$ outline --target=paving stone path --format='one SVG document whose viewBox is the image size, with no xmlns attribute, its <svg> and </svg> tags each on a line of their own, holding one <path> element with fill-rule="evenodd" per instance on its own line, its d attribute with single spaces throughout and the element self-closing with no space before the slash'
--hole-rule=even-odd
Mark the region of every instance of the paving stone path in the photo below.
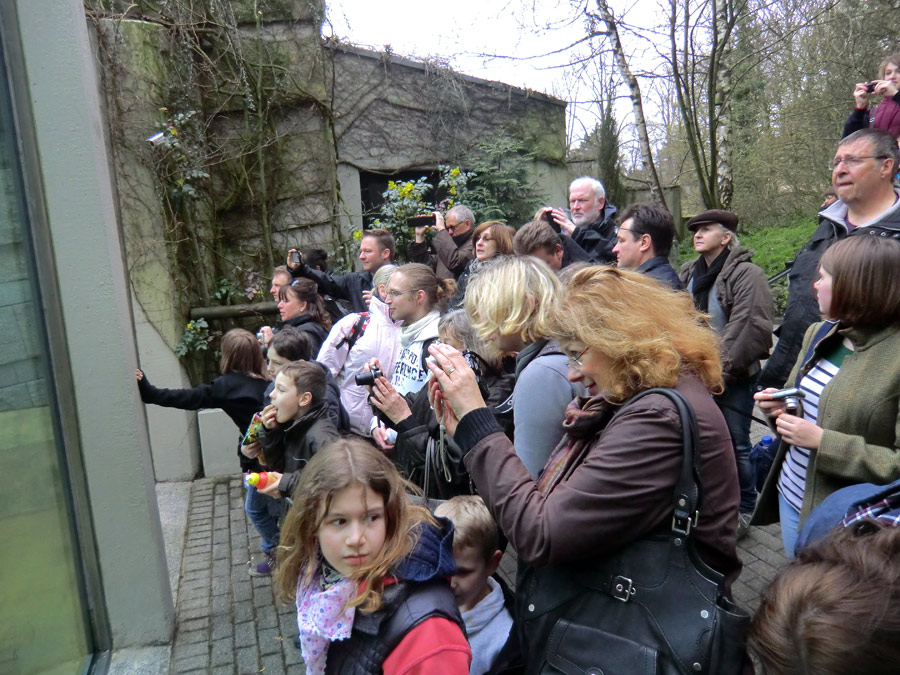
<svg viewBox="0 0 900 675">
<path fill-rule="evenodd" d="M 259 537 L 247 521 L 243 508 L 245 492 L 240 478 L 197 479 L 191 486 L 186 535 L 176 607 L 176 628 L 169 673 L 210 673 L 217 675 L 305 673 L 299 650 L 292 644 L 296 632 L 294 607 L 276 604 L 270 579 L 249 577 L 247 564 L 250 554 L 259 550 Z M 738 545 L 745 569 L 733 588 L 736 601 L 752 610 L 758 606 L 760 592 L 786 562 L 782 549 L 779 526 L 752 529 Z M 511 582 L 515 572 L 514 556 L 506 555 L 500 571 Z"/>
</svg>

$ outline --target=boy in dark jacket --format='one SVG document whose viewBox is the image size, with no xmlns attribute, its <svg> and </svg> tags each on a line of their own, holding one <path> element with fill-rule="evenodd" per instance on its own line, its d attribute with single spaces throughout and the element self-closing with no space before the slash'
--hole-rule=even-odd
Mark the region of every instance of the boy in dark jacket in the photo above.
<svg viewBox="0 0 900 675">
<path fill-rule="evenodd" d="M 328 414 L 326 404 L 326 371 L 316 362 L 300 361 L 286 364 L 276 376 L 274 388 L 270 395 L 271 402 L 261 413 L 263 427 L 258 437 L 262 453 L 260 460 L 267 468 L 271 480 L 258 493 L 276 499 L 292 496 L 301 471 L 316 452 L 340 435 Z M 255 565 L 251 562 L 250 574 L 254 576 L 268 576 L 274 569 L 274 555 L 266 553 L 265 559 Z"/>
</svg>

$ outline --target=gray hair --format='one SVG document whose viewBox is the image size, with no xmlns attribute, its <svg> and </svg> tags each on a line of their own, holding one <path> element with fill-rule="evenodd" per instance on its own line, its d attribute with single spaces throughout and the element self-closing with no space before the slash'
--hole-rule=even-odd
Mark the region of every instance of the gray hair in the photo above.
<svg viewBox="0 0 900 675">
<path fill-rule="evenodd" d="M 596 199 L 605 198 L 605 189 L 602 183 L 598 180 L 590 176 L 583 176 L 573 180 L 570 184 L 569 189 L 570 192 L 576 185 L 586 184 L 590 184 L 592 192 L 595 198 Z"/>
<path fill-rule="evenodd" d="M 448 217 L 451 214 L 455 215 L 458 221 L 461 222 L 468 220 L 473 229 L 476 225 L 475 217 L 473 212 L 469 207 L 460 204 L 453 207 L 447 212 Z"/>
<path fill-rule="evenodd" d="M 481 339 L 471 324 L 470 317 L 464 309 L 457 309 L 448 312 L 441 317 L 438 326 L 440 334 L 448 334 L 454 337 L 462 343 L 464 348 L 477 354 L 490 364 L 499 361 L 500 353 L 491 342 Z"/>
<path fill-rule="evenodd" d="M 373 276 L 373 292 L 378 296 L 378 288 L 383 285 L 387 285 L 392 275 L 398 268 L 398 266 L 393 264 L 388 264 L 380 266 Z M 379 299 L 382 299 L 379 294 Z"/>
<path fill-rule="evenodd" d="M 900 167 L 900 150 L 898 150 L 897 140 L 889 133 L 879 129 L 868 127 L 857 131 L 843 138 L 839 143 L 839 148 L 847 144 L 860 140 L 866 140 L 872 145 L 872 154 L 877 158 L 890 158 L 893 162 L 893 166 L 892 179 L 894 179 Z"/>
</svg>

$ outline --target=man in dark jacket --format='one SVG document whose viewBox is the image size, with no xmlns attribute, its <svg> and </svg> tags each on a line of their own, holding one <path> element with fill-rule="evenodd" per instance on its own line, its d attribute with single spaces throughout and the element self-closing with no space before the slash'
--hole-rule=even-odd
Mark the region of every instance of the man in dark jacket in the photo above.
<svg viewBox="0 0 900 675">
<path fill-rule="evenodd" d="M 545 262 L 557 273 L 569 265 L 577 262 L 596 263 L 596 261 L 570 237 L 558 235 L 545 220 L 536 219 L 520 228 L 514 238 L 514 249 L 516 254 L 532 256 Z"/>
<path fill-rule="evenodd" d="M 617 229 L 617 243 L 613 250 L 617 257 L 617 267 L 624 269 L 631 269 L 652 277 L 664 285 L 668 285 L 677 291 L 683 290 L 684 286 L 668 260 L 675 234 L 674 222 L 671 214 L 665 209 L 652 204 L 638 203 L 628 207 L 623 215 L 621 224 Z"/>
<path fill-rule="evenodd" d="M 429 226 L 415 228 L 415 240 L 409 247 L 409 261 L 429 265 L 440 279 L 458 279 L 474 255 L 472 236 L 476 218 L 470 208 L 463 205 L 456 205 L 448 211 L 445 218 L 440 212 L 434 212 L 435 224 L 431 227 L 435 232 L 430 247 L 434 252 L 429 251 L 429 245 L 424 238 Z"/>
<path fill-rule="evenodd" d="M 612 250 L 617 242 L 613 217 L 616 212 L 616 207 L 606 202 L 604 187 L 600 181 L 586 175 L 574 180 L 569 187 L 569 203 L 570 219 L 563 211 L 556 209 L 552 210 L 553 217 L 565 236 L 569 236 L 594 259 L 603 264 L 615 264 L 616 257 Z"/>
<path fill-rule="evenodd" d="M 720 210 L 708 210 L 690 219 L 686 226 L 694 233 L 694 248 L 701 256 L 681 267 L 681 280 L 692 295 L 697 309 L 710 315 L 709 322 L 721 339 L 721 354 L 725 391 L 716 399 L 727 423 L 736 455 L 741 496 L 739 523 L 739 535 L 745 533 L 756 502 L 754 475 L 749 459 L 751 447 L 749 432 L 754 401 L 753 397 L 760 371 L 759 361 L 767 357 L 771 346 L 774 309 L 768 282 L 762 269 L 751 262 L 753 252 L 740 246 L 736 237 L 738 219 L 735 214 Z"/>
<path fill-rule="evenodd" d="M 805 332 L 809 325 L 821 319 L 813 286 L 822 254 L 831 244 L 849 235 L 865 234 L 900 239 L 900 190 L 894 182 L 900 162 L 896 141 L 886 132 L 875 129 L 862 129 L 840 140 L 833 164 L 832 185 L 839 199 L 819 212 L 819 226 L 807 243 L 797 254 L 790 270 L 788 299 L 783 322 L 778 331 L 779 340 L 760 377 L 759 386 L 782 388 L 798 357 Z"/>
<path fill-rule="evenodd" d="M 346 301 L 354 312 L 365 312 L 368 308 L 363 292 L 371 292 L 374 272 L 383 265 L 391 263 L 395 255 L 395 244 L 393 236 L 387 230 L 381 229 L 365 230 L 360 243 L 360 251 L 359 258 L 362 262 L 362 271 L 336 275 L 314 269 L 303 262 L 295 263 L 291 261 L 289 252 L 287 266 L 293 277 L 305 277 L 317 282 L 320 295 L 327 295 L 333 298 Z"/>
</svg>

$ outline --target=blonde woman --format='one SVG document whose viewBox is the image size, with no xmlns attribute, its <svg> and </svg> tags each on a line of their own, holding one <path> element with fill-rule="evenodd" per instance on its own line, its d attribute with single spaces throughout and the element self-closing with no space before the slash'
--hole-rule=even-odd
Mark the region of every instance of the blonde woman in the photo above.
<svg viewBox="0 0 900 675">
<path fill-rule="evenodd" d="M 570 379 L 586 386 L 590 396 L 575 400 L 565 413 L 565 435 L 537 480 L 531 476 L 479 395 L 475 378 L 460 354 L 446 345 L 432 346 L 434 382 L 431 388 L 437 414 L 443 414 L 448 431 L 465 454 L 464 463 L 478 491 L 519 555 L 516 618 L 528 673 L 543 672 L 558 612 L 534 613 L 537 593 L 546 598 L 548 583 L 571 577 L 570 572 L 616 553 L 630 543 L 672 523 L 672 500 L 684 453 L 681 418 L 673 402 L 662 394 L 650 394 L 632 403 L 632 397 L 652 387 L 674 387 L 692 406 L 698 423 L 695 462 L 702 501 L 690 531 L 701 559 L 728 579 L 723 592 L 741 569 L 736 552 L 736 529 L 739 495 L 736 466 L 726 423 L 712 396 L 723 388 L 716 336 L 706 327 L 687 294 L 674 294 L 643 274 L 606 267 L 588 267 L 574 273 L 548 319 L 548 333 L 556 337 L 568 358 Z M 585 617 L 577 605 L 567 618 L 576 624 Z M 542 391 L 532 393 L 540 402 Z"/>
<path fill-rule="evenodd" d="M 515 448 L 518 455 L 533 478 L 539 474 L 551 452 L 563 435 L 562 422 L 566 406 L 585 389 L 578 383 L 570 382 L 567 377 L 567 360 L 558 343 L 550 335 L 550 322 L 560 290 L 560 282 L 550 268 L 543 262 L 530 257 L 516 256 L 502 259 L 485 268 L 469 282 L 465 300 L 465 309 L 471 318 L 472 326 L 482 339 L 492 342 L 502 352 L 517 354 L 515 370 L 516 382 L 510 403 L 513 414 Z"/>
</svg>

